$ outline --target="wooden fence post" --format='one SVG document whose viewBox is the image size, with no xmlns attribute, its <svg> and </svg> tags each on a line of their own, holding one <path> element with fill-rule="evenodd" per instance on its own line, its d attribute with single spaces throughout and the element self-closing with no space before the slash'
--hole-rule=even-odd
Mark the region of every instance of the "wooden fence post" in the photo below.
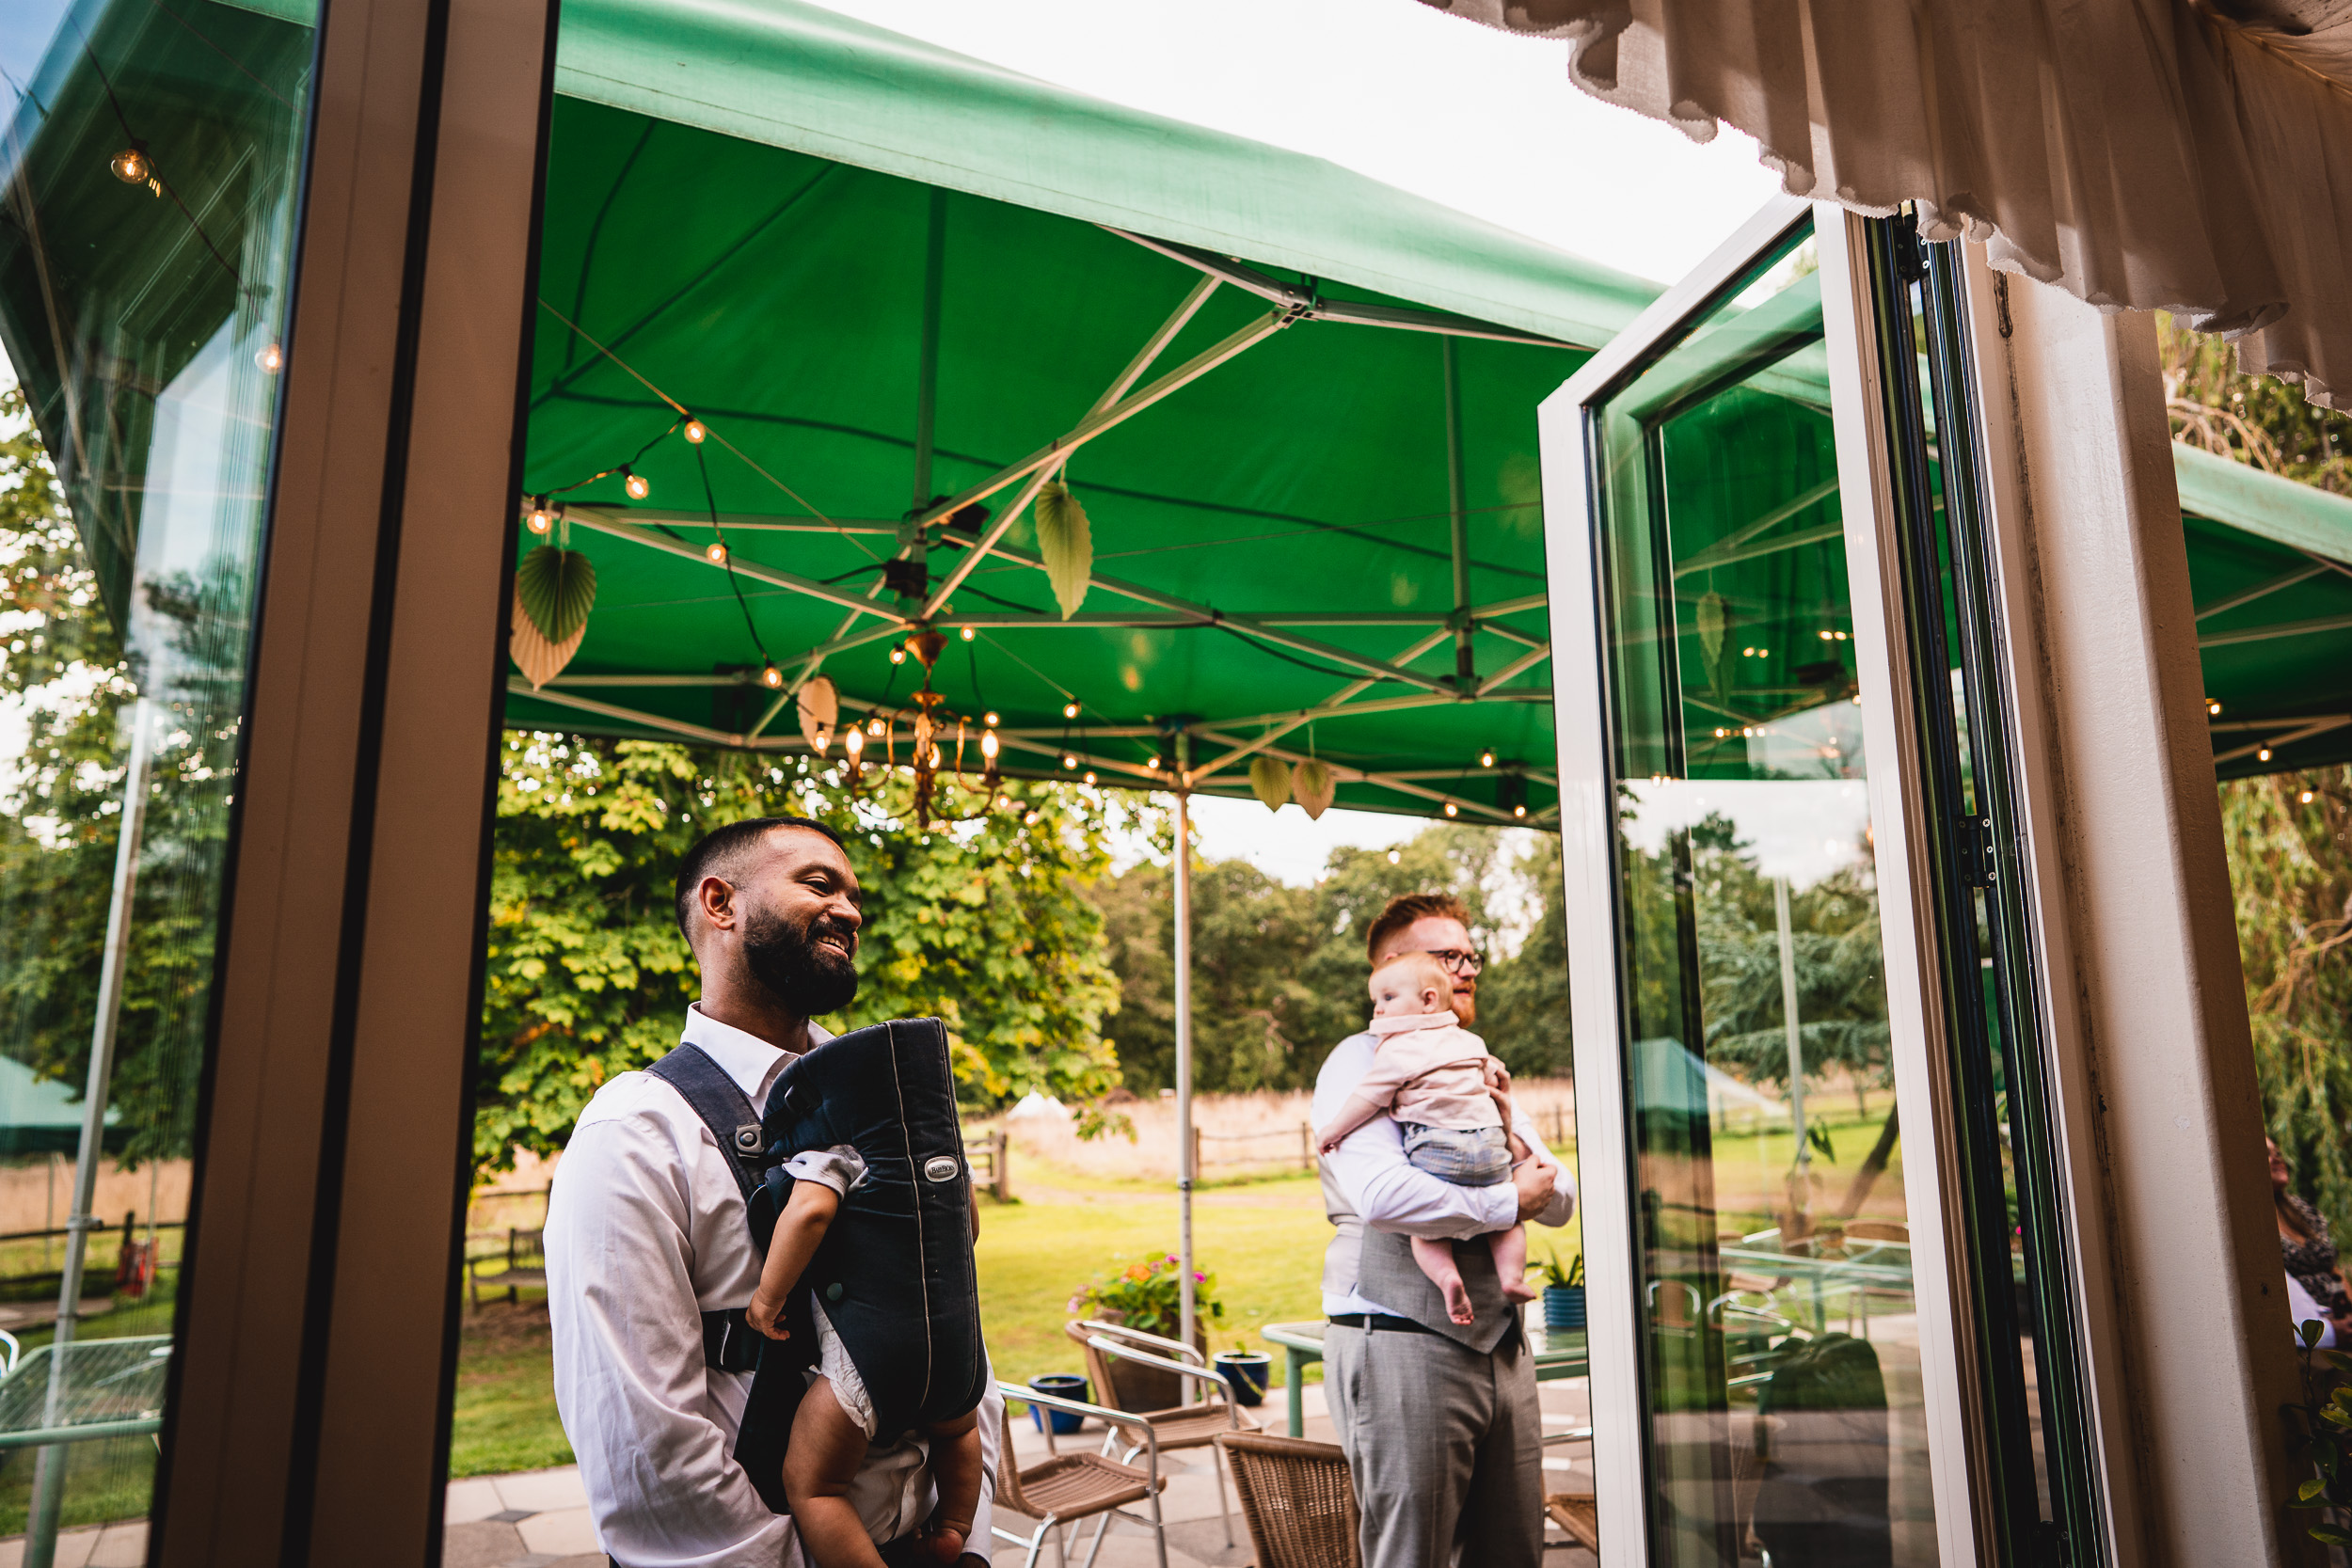
<svg viewBox="0 0 2352 1568">
<path fill-rule="evenodd" d="M 1192 1156 L 1191 1166 L 1194 1177 L 1197 1182 L 1204 1167 L 1202 1153 L 1202 1136 L 1200 1128 L 1196 1124 L 1191 1128 L 1192 1147 Z"/>
<path fill-rule="evenodd" d="M 1308 1122 L 1301 1122 L 1300 1128 L 1302 1169 L 1311 1173 L 1315 1169 L 1312 1126 Z"/>
<path fill-rule="evenodd" d="M 1008 1132 L 1001 1128 L 992 1135 L 992 1192 L 999 1203 L 1011 1201 L 1009 1172 L 1009 1137 Z"/>
</svg>

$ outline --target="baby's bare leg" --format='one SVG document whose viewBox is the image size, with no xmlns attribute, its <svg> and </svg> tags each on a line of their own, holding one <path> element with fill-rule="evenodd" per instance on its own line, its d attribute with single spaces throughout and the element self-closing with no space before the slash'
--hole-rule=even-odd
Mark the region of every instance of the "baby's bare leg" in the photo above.
<svg viewBox="0 0 2352 1568">
<path fill-rule="evenodd" d="M 1413 1238 L 1411 1245 L 1416 1263 L 1444 1296 L 1450 1320 L 1455 1323 L 1466 1325 L 1474 1323 L 1474 1310 L 1449 1242 L 1423 1238 Z"/>
<path fill-rule="evenodd" d="M 819 1377 L 808 1386 L 796 1414 L 784 1467 L 784 1480 L 803 1552 L 818 1568 L 882 1568 L 882 1559 L 847 1495 L 868 1447 L 864 1431 L 842 1409 L 828 1380 Z"/>
<path fill-rule="evenodd" d="M 1516 1225 L 1507 1229 L 1491 1233 L 1490 1245 L 1504 1294 L 1511 1300 L 1523 1302 L 1534 1299 L 1537 1292 L 1526 1284 L 1528 1242 L 1525 1225 Z"/>
<path fill-rule="evenodd" d="M 982 1481 L 983 1458 L 977 1410 L 957 1419 L 933 1425 L 926 1431 L 930 1441 L 929 1462 L 938 1501 L 925 1530 L 930 1549 L 941 1563 L 951 1565 L 961 1560 L 973 1528 Z"/>
</svg>

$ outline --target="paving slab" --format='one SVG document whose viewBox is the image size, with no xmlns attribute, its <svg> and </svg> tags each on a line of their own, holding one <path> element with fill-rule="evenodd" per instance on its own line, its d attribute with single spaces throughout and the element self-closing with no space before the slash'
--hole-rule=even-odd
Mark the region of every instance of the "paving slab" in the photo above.
<svg viewBox="0 0 2352 1568">
<path fill-rule="evenodd" d="M 493 1483 L 503 1509 L 536 1513 L 587 1506 L 588 1499 L 576 1465 L 557 1468 L 485 1478 Z"/>
<path fill-rule="evenodd" d="M 555 1559 L 596 1552 L 599 1545 L 588 1507 L 584 1503 L 578 1507 L 537 1513 L 516 1523 L 516 1527 L 527 1549 Z"/>
<path fill-rule="evenodd" d="M 475 1477 L 450 1481 L 445 1490 L 444 1521 L 447 1527 L 488 1518 L 503 1511 L 506 1505 L 500 1497 L 495 1483 L 488 1478 Z"/>
</svg>

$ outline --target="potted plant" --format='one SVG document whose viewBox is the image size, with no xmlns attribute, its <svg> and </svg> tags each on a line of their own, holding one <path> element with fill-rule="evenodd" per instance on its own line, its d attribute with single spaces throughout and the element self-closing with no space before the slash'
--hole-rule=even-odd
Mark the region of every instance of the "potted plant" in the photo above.
<svg viewBox="0 0 2352 1568">
<path fill-rule="evenodd" d="M 1262 1405 L 1270 1382 L 1271 1360 L 1267 1353 L 1242 1349 L 1216 1352 L 1213 1358 L 1214 1367 L 1224 1378 L 1237 1402 L 1248 1408 Z"/>
<path fill-rule="evenodd" d="M 1172 1253 L 1144 1259 L 1107 1277 L 1100 1276 L 1073 1294 L 1067 1307 L 1073 1317 L 1098 1319 L 1170 1339 L 1181 1338 L 1181 1259 Z M 1100 1391 L 1114 1408 L 1137 1411 L 1169 1408 L 1184 1401 L 1184 1380 L 1173 1372 L 1114 1358 L 1108 1370 L 1114 1387 Z M 1194 1275 L 1196 1323 L 1193 1343 L 1206 1355 L 1208 1322 L 1222 1319 L 1222 1306 L 1216 1298 L 1216 1275 L 1197 1269 Z"/>
<path fill-rule="evenodd" d="M 1580 1252 L 1565 1268 L 1553 1252 L 1536 1266 L 1546 1284 L 1542 1295 L 1546 1332 L 1582 1332 L 1586 1325 L 1586 1311 L 1583 1259 Z"/>
</svg>

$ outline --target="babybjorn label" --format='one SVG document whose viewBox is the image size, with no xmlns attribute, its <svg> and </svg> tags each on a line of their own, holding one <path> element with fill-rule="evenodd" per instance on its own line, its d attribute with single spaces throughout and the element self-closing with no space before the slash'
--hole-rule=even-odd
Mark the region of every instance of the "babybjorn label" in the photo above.
<svg viewBox="0 0 2352 1568">
<path fill-rule="evenodd" d="M 944 1182 L 951 1180 L 958 1175 L 960 1167 L 959 1163 L 953 1156 L 934 1156 L 925 1164 L 924 1172 L 928 1180 L 934 1182 Z"/>
</svg>

